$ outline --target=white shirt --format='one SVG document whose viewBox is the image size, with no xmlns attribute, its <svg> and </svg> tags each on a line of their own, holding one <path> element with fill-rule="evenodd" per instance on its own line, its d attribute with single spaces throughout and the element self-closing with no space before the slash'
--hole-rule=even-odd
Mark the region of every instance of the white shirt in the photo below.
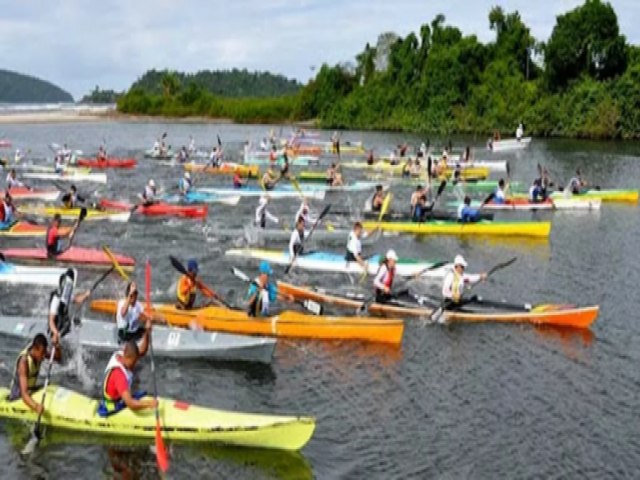
<svg viewBox="0 0 640 480">
<path fill-rule="evenodd" d="M 355 233 L 354 231 L 350 231 L 348 238 L 347 247 L 347 251 L 351 253 L 356 257 L 360 256 L 362 251 L 361 241 Z"/>
<path fill-rule="evenodd" d="M 453 299 L 455 293 L 457 292 L 458 298 L 462 298 L 465 287 L 473 285 L 481 280 L 481 276 L 477 274 L 471 274 L 463 273 L 460 277 L 454 270 L 450 270 L 445 276 L 442 289 L 443 298 L 448 299 Z M 457 282 L 455 281 L 457 276 L 458 278 Z"/>
<path fill-rule="evenodd" d="M 19 180 L 13 178 L 10 173 L 9 173 L 6 178 L 7 189 L 9 189 L 19 187 L 23 187 L 23 186 L 22 182 L 18 181 Z"/>
<path fill-rule="evenodd" d="M 498 187 L 495 192 L 495 198 L 500 201 L 505 201 L 505 191 Z"/>
<path fill-rule="evenodd" d="M 375 288 L 378 289 L 383 290 L 387 287 L 386 283 L 388 275 L 390 274 L 386 264 L 383 263 L 380 267 L 378 272 L 375 278 L 373 283 Z M 392 284 L 388 287 L 391 288 Z"/>
<path fill-rule="evenodd" d="M 516 132 L 516 137 L 519 141 L 522 138 L 523 134 L 523 128 L 521 124 L 520 124 L 517 129 Z"/>
<path fill-rule="evenodd" d="M 309 207 L 307 206 L 303 203 L 298 210 L 295 215 L 294 222 L 294 224 L 297 223 L 298 218 L 302 217 L 304 220 L 305 228 L 307 228 L 314 224 L 316 220 L 315 218 L 311 217 Z M 307 209 L 307 213 L 302 213 L 305 208 Z"/>
<path fill-rule="evenodd" d="M 153 151 L 155 152 L 159 152 L 160 150 L 160 142 L 156 140 L 154 143 L 153 147 Z"/>
<path fill-rule="evenodd" d="M 50 303 L 49 314 L 50 315 L 58 315 L 58 312 L 60 304 L 60 297 L 57 295 L 53 295 Z"/>
<path fill-rule="evenodd" d="M 279 224 L 279 219 L 266 210 L 268 203 L 263 199 L 261 199 L 257 208 L 255 212 L 255 221 L 256 225 L 260 226 L 263 216 L 270 221 Z"/>
<path fill-rule="evenodd" d="M 144 190 L 144 199 L 148 201 L 152 201 L 153 200 L 155 196 L 153 188 L 147 185 Z"/>
<path fill-rule="evenodd" d="M 290 258 L 293 258 L 295 255 L 295 246 L 297 245 L 301 245 L 302 243 L 302 239 L 297 229 L 294 229 L 292 233 L 290 238 L 289 249 Z"/>
<path fill-rule="evenodd" d="M 120 300 L 117 305 L 116 320 L 117 328 L 131 332 L 137 331 L 140 327 L 140 316 L 144 309 L 139 301 L 132 307 L 128 305 L 126 314 L 122 317 L 121 312 L 124 305 L 128 303 L 128 299 L 126 298 Z"/>
</svg>

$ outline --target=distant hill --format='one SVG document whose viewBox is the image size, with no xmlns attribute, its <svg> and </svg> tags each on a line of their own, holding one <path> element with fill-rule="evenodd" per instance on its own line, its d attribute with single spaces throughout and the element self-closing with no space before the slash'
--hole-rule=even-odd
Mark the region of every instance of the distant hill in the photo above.
<svg viewBox="0 0 640 480">
<path fill-rule="evenodd" d="M 51 83 L 32 76 L 20 74 L 15 72 L 0 69 L 0 102 L 13 103 L 35 103 L 58 102 L 74 102 L 73 98 L 70 94 L 59 87 Z"/>
<path fill-rule="evenodd" d="M 245 69 L 241 70 L 235 69 L 226 71 L 212 71 L 206 70 L 191 74 L 179 72 L 169 72 L 165 70 L 149 70 L 132 85 L 131 89 L 140 88 L 151 94 L 161 94 L 163 90 L 163 78 L 169 73 L 175 75 L 180 85 L 184 87 L 190 84 L 194 84 L 215 95 L 226 97 L 275 97 L 296 93 L 303 87 L 295 80 L 289 79 L 281 75 L 275 75 L 268 72 L 250 72 Z"/>
</svg>

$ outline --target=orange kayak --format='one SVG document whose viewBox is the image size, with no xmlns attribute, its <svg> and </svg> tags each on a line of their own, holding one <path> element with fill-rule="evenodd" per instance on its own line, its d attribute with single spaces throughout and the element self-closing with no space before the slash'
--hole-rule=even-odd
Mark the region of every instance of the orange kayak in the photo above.
<svg viewBox="0 0 640 480">
<path fill-rule="evenodd" d="M 257 178 L 260 172 L 258 165 L 244 165 L 233 163 L 222 163 L 218 168 L 210 165 L 206 165 L 191 163 L 186 163 L 184 167 L 186 171 L 197 172 L 202 172 L 213 175 L 233 175 L 237 172 L 242 177 L 253 178 Z"/>
<path fill-rule="evenodd" d="M 9 226 L 0 222 L 0 236 L 18 238 L 43 237 L 46 235 L 48 227 L 41 225 L 37 225 L 21 221 L 17 221 Z M 61 227 L 58 232 L 62 236 L 68 235 L 71 231 L 71 227 Z"/>
<path fill-rule="evenodd" d="M 285 311 L 275 316 L 262 318 L 250 317 L 243 311 L 219 307 L 206 307 L 187 311 L 178 309 L 170 304 L 153 304 L 154 312 L 163 317 L 170 325 L 188 327 L 195 323 L 206 330 L 234 333 L 280 337 L 370 341 L 397 344 L 401 344 L 404 325 L 401 319 L 383 319 L 352 317 L 315 316 L 293 311 Z M 115 314 L 117 301 L 113 300 L 96 300 L 91 302 L 91 308 L 95 311 L 111 314 Z"/>
<path fill-rule="evenodd" d="M 577 328 L 588 328 L 596 319 L 599 313 L 599 306 L 578 307 L 571 305 L 547 304 L 533 305 L 520 309 L 509 309 L 509 306 L 488 310 L 484 308 L 476 308 L 476 304 L 470 304 L 461 311 L 444 311 L 444 320 L 450 322 L 498 322 L 544 324 Z M 278 291 L 284 294 L 289 294 L 298 300 L 310 299 L 320 303 L 324 303 L 355 310 L 362 305 L 366 298 L 356 299 L 328 293 L 322 290 L 298 286 L 278 281 Z M 391 315 L 403 317 L 413 317 L 428 318 L 432 313 L 432 309 L 407 302 L 397 305 L 371 303 L 368 309 L 369 313 L 386 316 Z M 481 301 L 477 306 L 483 306 Z"/>
</svg>

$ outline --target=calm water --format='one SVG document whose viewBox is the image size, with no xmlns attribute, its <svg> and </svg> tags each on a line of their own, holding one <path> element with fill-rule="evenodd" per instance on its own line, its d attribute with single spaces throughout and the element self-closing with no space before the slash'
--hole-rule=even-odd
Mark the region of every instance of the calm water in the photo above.
<svg viewBox="0 0 640 480">
<path fill-rule="evenodd" d="M 271 367 L 199 362 L 159 361 L 160 394 L 210 406 L 248 411 L 309 414 L 318 417 L 316 434 L 300 455 L 245 449 L 174 446 L 170 476 L 174 478 L 563 478 L 637 478 L 640 465 L 640 436 L 637 425 L 640 329 L 636 307 L 640 274 L 637 267 L 640 227 L 637 206 L 605 204 L 599 213 L 549 213 L 535 216 L 554 221 L 549 242 L 487 240 L 483 239 L 384 237 L 370 252 L 395 248 L 399 255 L 446 260 L 461 252 L 477 271 L 516 255 L 519 261 L 476 289 L 483 296 L 514 301 L 601 304 L 601 314 L 591 331 L 583 332 L 498 324 L 435 326 L 407 320 L 402 349 L 348 342 L 280 342 Z M 112 249 L 152 261 L 154 299 L 170 301 L 177 276 L 168 262 L 168 255 L 198 256 L 205 280 L 234 300 L 244 287 L 228 270 L 234 264 L 253 274 L 256 264 L 232 262 L 221 254 L 229 247 L 243 245 L 244 239 L 217 239 L 215 229 L 249 223 L 256 200 L 245 199 L 235 208 L 212 205 L 207 223 L 176 220 L 154 221 L 136 218 L 127 225 L 84 224 L 75 243 L 88 246 L 110 245 Z M 154 458 L 146 447 L 126 446 L 53 431 L 36 456 L 26 462 L 19 455 L 27 429 L 0 421 L 0 469 L 3 478 L 94 478 L 126 471 L 133 477 L 157 477 Z M 46 145 L 57 141 L 90 153 L 104 137 L 112 154 L 140 154 L 164 131 L 174 148 L 187 143 L 191 133 L 200 145 L 212 144 L 219 133 L 229 153 L 237 155 L 243 140 L 265 136 L 267 128 L 255 126 L 104 123 L 80 125 L 3 126 L 0 130 L 18 146 L 31 148 L 34 158 L 50 155 Z M 565 183 L 576 168 L 604 187 L 637 187 L 640 176 L 640 144 L 535 140 L 530 151 L 497 157 L 510 159 L 513 178 L 529 182 L 540 161 Z M 123 198 L 139 192 L 149 176 L 168 189 L 174 185 L 180 171 L 143 159 L 136 171 L 108 172 L 109 186 L 80 188 L 86 193 Z M 85 353 L 82 359 L 55 372 L 54 381 L 97 396 L 106 359 Z M 0 310 L 5 314 L 45 315 L 48 289 L 0 289 Z M 21 342 L 0 338 L 0 382 L 6 385 Z M 290 280 L 330 287 L 351 286 L 347 276 L 294 272 Z M 343 136 L 381 149 L 408 139 L 401 135 L 352 132 Z M 366 194 L 330 195 L 326 202 L 360 208 Z M 298 202 L 279 199 L 271 209 L 290 223 Z M 95 293 L 98 298 L 120 293 L 123 283 L 112 277 Z M 453 140 L 459 147 L 469 142 L 478 147 L 478 158 L 489 158 L 482 149 L 484 138 Z M 396 209 L 410 197 L 407 187 L 394 190 Z M 143 361 L 142 384 L 150 386 L 148 361 Z M 97 275 L 85 272 L 80 280 L 87 287 Z M 343 243 L 318 245 L 342 252 Z M 0 246 L 19 244 L 2 239 Z"/>
</svg>

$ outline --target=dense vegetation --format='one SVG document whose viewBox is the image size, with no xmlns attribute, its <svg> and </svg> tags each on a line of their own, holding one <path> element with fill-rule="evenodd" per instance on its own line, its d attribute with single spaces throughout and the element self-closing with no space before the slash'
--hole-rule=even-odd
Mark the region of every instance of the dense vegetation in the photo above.
<svg viewBox="0 0 640 480">
<path fill-rule="evenodd" d="M 0 69 L 0 102 L 13 103 L 35 103 L 58 102 L 73 102 L 73 97 L 67 92 L 52 83 L 30 76 L 21 74 L 14 72 Z"/>
<path fill-rule="evenodd" d="M 118 99 L 122 94 L 117 92 L 113 90 L 103 90 L 96 86 L 93 91 L 86 95 L 82 97 L 80 103 L 93 104 L 112 104 L 116 103 Z"/>
<path fill-rule="evenodd" d="M 544 43 L 535 40 L 517 12 L 507 13 L 495 6 L 489 13 L 488 26 L 495 34 L 495 40 L 487 44 L 480 43 L 474 35 L 466 36 L 457 28 L 446 24 L 442 14 L 403 39 L 390 32 L 380 35 L 375 46 L 367 45 L 354 64 L 323 65 L 314 79 L 299 92 L 286 96 L 257 99 L 257 92 L 238 93 L 248 98 L 232 99 L 214 95 L 211 88 L 192 80 L 197 77 L 156 71 L 147 84 L 140 79 L 120 101 L 119 108 L 124 112 L 166 115 L 203 115 L 227 117 L 239 121 L 271 121 L 316 119 L 322 127 L 400 130 L 449 134 L 455 132 L 486 134 L 496 130 L 511 134 L 519 122 L 525 123 L 527 133 L 592 138 L 640 138 L 640 48 L 629 45 L 619 30 L 616 13 L 610 5 L 599 0 L 586 0 L 585 4 L 558 17 L 550 38 Z"/>
</svg>

